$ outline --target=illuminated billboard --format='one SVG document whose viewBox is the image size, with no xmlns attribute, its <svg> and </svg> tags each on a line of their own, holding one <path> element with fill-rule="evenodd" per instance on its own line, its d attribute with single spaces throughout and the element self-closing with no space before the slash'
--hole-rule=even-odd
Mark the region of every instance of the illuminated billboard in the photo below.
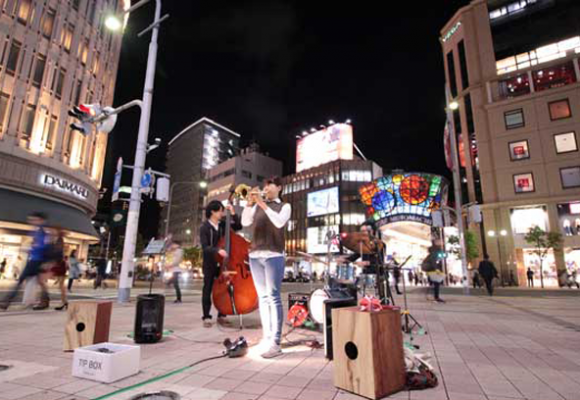
<svg viewBox="0 0 580 400">
<path fill-rule="evenodd" d="M 327 234 L 329 230 L 330 230 L 336 234 L 339 232 L 339 227 L 335 225 L 333 226 L 309 227 L 307 230 L 307 252 L 311 254 L 322 254 L 328 252 L 328 243 Z M 335 253 L 340 252 L 336 241 L 333 241 L 330 248 L 330 253 Z"/>
<path fill-rule="evenodd" d="M 296 172 L 298 172 L 341 159 L 348 160 L 353 160 L 353 133 L 352 126 L 348 124 L 335 124 L 313 133 L 299 139 L 297 144 L 296 163 Z"/>
<path fill-rule="evenodd" d="M 371 183 L 363 186 L 359 189 L 361 200 L 367 207 L 368 215 L 380 225 L 384 225 L 392 222 L 403 221 L 414 221 L 432 225 L 431 211 L 439 209 L 447 203 L 448 184 L 446 179 L 438 175 L 423 173 L 398 173 L 379 178 Z"/>
<path fill-rule="evenodd" d="M 307 217 L 312 217 L 335 213 L 339 213 L 339 191 L 338 187 L 334 187 L 310 193 L 308 193 L 307 200 Z"/>
</svg>

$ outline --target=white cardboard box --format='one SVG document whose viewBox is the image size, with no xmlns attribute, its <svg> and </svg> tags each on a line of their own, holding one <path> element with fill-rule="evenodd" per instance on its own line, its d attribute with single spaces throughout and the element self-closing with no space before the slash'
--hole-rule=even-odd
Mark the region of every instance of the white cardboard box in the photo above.
<svg viewBox="0 0 580 400">
<path fill-rule="evenodd" d="M 87 346 L 75 349 L 74 352 L 72 374 L 73 376 L 97 381 L 105 383 L 111 383 L 138 373 L 140 369 L 140 346 L 125 345 L 110 343 L 101 343 L 95 345 Z M 99 352 L 98 349 L 107 348 L 112 353 Z"/>
</svg>

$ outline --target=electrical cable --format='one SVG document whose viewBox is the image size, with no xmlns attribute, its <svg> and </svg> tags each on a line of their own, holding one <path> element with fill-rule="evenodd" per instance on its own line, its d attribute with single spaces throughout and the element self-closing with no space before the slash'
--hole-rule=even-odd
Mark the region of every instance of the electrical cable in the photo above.
<svg viewBox="0 0 580 400">
<path fill-rule="evenodd" d="M 219 356 L 210 357 L 205 359 L 199 360 L 189 365 L 175 370 L 153 378 L 146 380 L 136 384 L 123 388 L 117 390 L 99 397 L 92 399 L 93 400 L 102 400 L 110 398 L 117 395 L 149 384 L 183 372 L 205 362 L 218 359 L 227 357 L 228 356 L 227 352 Z"/>
</svg>

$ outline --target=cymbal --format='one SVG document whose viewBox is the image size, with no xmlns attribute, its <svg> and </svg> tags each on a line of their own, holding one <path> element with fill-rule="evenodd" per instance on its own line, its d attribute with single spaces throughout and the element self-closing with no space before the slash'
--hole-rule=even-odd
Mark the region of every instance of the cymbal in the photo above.
<svg viewBox="0 0 580 400">
<path fill-rule="evenodd" d="M 343 233 L 341 236 L 341 242 L 343 246 L 352 251 L 356 253 L 369 254 L 375 253 L 378 249 L 382 248 L 382 242 L 378 240 L 373 237 L 367 232 L 353 232 L 345 235 Z"/>
</svg>

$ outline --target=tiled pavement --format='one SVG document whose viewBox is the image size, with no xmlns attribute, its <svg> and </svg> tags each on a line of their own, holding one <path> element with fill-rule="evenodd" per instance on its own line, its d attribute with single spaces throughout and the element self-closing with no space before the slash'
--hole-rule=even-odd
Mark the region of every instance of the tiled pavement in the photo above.
<svg viewBox="0 0 580 400">
<path fill-rule="evenodd" d="M 580 314 L 578 297 L 539 298 L 517 297 L 494 297 L 447 295 L 447 304 L 428 303 L 421 294 L 410 294 L 411 313 L 426 327 L 428 334 L 414 339 L 424 352 L 432 352 L 440 383 L 436 389 L 399 393 L 391 397 L 398 399 L 502 400 L 513 399 L 548 400 L 580 400 Z M 197 300 L 177 305 L 168 302 L 166 307 L 165 328 L 175 332 L 159 344 L 142 346 L 141 372 L 137 375 L 109 385 L 71 377 L 72 354 L 62 352 L 64 314 L 55 311 L 39 312 L 9 312 L 0 314 L 0 364 L 12 365 L 11 369 L 0 373 L 0 400 L 24 399 L 31 400 L 77 400 L 94 399 L 220 353 L 222 339 L 240 334 L 236 329 L 203 329 L 199 320 L 200 306 Z M 311 350 L 305 347 L 288 348 L 283 357 L 268 361 L 255 357 L 214 360 L 139 388 L 108 398 L 115 399 L 128 399 L 140 392 L 165 389 L 180 393 L 183 400 L 202 399 L 282 399 L 345 400 L 362 398 L 335 389 L 332 380 L 332 363 L 326 362 L 322 350 Z M 111 333 L 111 342 L 132 343 L 126 335 L 132 331 L 134 306 L 115 305 Z M 257 314 L 245 318 L 246 329 L 242 333 L 253 343 L 258 337 Z M 295 340 L 312 332 L 291 333 L 289 338 Z"/>
</svg>

